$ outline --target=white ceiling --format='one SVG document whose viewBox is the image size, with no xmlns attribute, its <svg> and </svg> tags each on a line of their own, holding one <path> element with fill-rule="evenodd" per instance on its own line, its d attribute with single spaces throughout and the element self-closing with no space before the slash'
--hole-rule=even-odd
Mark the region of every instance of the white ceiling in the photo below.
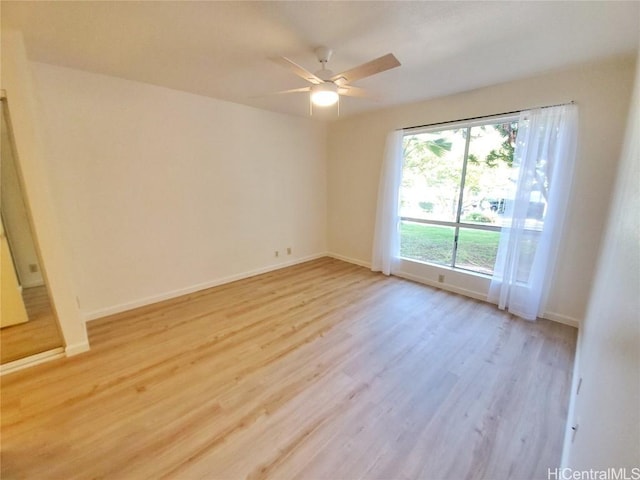
<svg viewBox="0 0 640 480">
<path fill-rule="evenodd" d="M 347 98 L 342 99 L 340 116 L 456 93 L 614 55 L 632 54 L 639 46 L 640 2 L 547 2 L 319 1 L 201 2 L 185 1 L 17 2 L 1 0 L 2 26 L 22 29 L 30 59 L 163 86 L 279 112 L 308 116 L 308 98 L 305 93 L 282 96 L 259 96 L 268 92 L 307 86 L 305 82 L 267 58 L 283 54 L 313 72 L 318 68 L 312 48 L 325 44 L 335 50 L 329 67 L 337 73 L 392 51 L 403 66 L 354 83 L 382 95 L 382 101 Z"/>
</svg>

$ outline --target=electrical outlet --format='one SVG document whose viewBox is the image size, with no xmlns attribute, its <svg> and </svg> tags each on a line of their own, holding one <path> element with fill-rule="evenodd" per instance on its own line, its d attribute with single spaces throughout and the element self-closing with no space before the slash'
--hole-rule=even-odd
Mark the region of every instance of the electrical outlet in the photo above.
<svg viewBox="0 0 640 480">
<path fill-rule="evenodd" d="M 274 256 L 277 257 L 279 257 L 279 251 L 275 251 L 275 252 Z"/>
<path fill-rule="evenodd" d="M 445 275 L 441 274 L 439 275 L 438 276 L 438 282 L 440 283 L 444 283 L 445 279 Z"/>
<path fill-rule="evenodd" d="M 29 264 L 29 271 L 30 273 L 34 273 L 38 272 L 38 265 L 36 264 Z"/>
<path fill-rule="evenodd" d="M 293 248 L 289 247 L 287 249 L 287 255 L 291 255 L 292 251 L 292 249 Z"/>
</svg>

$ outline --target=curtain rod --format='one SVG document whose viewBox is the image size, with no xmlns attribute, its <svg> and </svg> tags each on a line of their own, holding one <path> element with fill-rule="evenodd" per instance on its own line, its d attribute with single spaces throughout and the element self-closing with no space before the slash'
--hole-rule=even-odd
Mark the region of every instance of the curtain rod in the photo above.
<svg viewBox="0 0 640 480">
<path fill-rule="evenodd" d="M 400 128 L 395 131 L 423 128 L 440 125 L 445 125 L 451 123 L 456 123 L 475 120 L 494 117 L 517 114 L 528 110 L 550 108 L 575 104 L 575 100 L 571 100 L 571 101 L 563 103 L 550 105 L 539 107 L 534 107 L 525 109 L 482 116 L 471 117 L 462 119 L 448 121 L 442 122 L 438 122 L 427 124 Z"/>
</svg>

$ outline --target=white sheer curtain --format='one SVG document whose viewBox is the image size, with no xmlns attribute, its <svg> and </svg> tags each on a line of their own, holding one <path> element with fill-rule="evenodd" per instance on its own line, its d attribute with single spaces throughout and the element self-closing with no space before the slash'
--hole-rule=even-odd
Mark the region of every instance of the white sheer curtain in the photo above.
<svg viewBox="0 0 640 480">
<path fill-rule="evenodd" d="M 402 174 L 403 152 L 402 146 L 403 136 L 403 130 L 390 132 L 387 138 L 379 185 L 377 207 L 372 256 L 372 271 L 380 271 L 387 275 L 391 275 L 394 264 L 399 257 L 399 219 L 398 215 L 399 191 Z"/>
<path fill-rule="evenodd" d="M 578 114 L 576 105 L 567 105 L 522 112 L 518 122 L 518 131 L 513 166 L 520 168 L 514 200 L 507 203 L 494 272 L 488 298 L 501 308 L 525 319 L 534 320 L 543 314 L 556 258 L 572 181 L 575 158 Z"/>
</svg>

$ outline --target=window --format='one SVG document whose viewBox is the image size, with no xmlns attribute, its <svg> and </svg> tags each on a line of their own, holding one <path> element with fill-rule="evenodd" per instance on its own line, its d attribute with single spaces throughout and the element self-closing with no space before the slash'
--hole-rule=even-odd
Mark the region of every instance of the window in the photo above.
<svg viewBox="0 0 640 480">
<path fill-rule="evenodd" d="M 491 276 L 487 299 L 525 319 L 534 319 L 546 311 L 544 301 L 552 284 L 553 267 L 563 236 L 562 227 L 569 199 L 576 155 L 578 110 L 575 104 L 561 104 L 518 112 L 517 116 L 503 115 L 439 125 L 429 129 L 420 127 L 391 131 L 387 138 L 377 205 L 371 269 L 389 275 L 394 273 L 420 277 L 422 267 L 414 263 L 436 264 Z"/>
<path fill-rule="evenodd" d="M 494 267 L 505 212 L 512 206 L 519 169 L 513 166 L 513 156 L 518 128 L 517 117 L 510 116 L 409 131 L 403 136 L 403 168 L 399 195 L 400 239 L 400 254 L 403 258 L 491 275 Z M 531 233 L 531 243 L 535 242 L 542 225 L 546 204 L 543 180 L 533 191 L 529 210 L 526 215 L 526 227 Z"/>
</svg>

